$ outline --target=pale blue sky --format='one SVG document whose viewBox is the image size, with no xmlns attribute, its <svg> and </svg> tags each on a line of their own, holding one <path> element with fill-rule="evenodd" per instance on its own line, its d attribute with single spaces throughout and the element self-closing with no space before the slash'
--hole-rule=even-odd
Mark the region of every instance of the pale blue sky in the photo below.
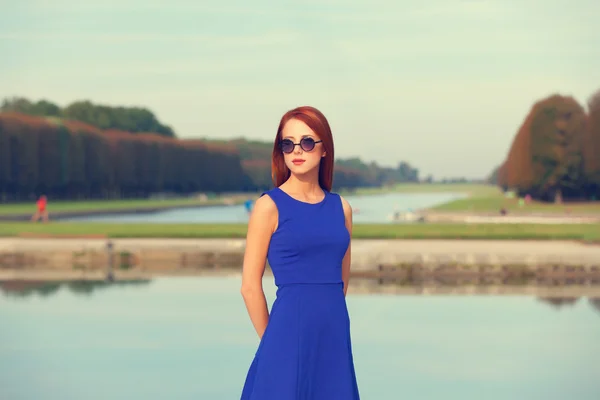
<svg viewBox="0 0 600 400">
<path fill-rule="evenodd" d="M 437 177 L 450 176 L 483 177 L 504 158 L 519 125 L 535 101 L 556 92 L 573 96 L 583 104 L 600 86 L 600 0 L 496 0 L 482 1 L 426 0 L 308 0 L 304 1 L 228 0 L 206 2 L 189 0 L 0 0 L 0 97 L 18 95 L 35 99 L 46 98 L 63 105 L 80 98 L 107 105 L 146 105 L 182 137 L 247 137 L 272 141 L 280 116 L 291 107 L 308 104 L 320 108 L 330 120 L 336 141 L 336 154 L 341 157 L 355 156 L 389 165 L 405 159 L 420 168 L 422 176 L 431 173 Z"/>
</svg>

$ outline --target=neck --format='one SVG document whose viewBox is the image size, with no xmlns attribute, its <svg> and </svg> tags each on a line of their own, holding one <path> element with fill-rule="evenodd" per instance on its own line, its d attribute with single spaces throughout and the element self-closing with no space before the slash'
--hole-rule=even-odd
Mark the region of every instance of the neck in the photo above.
<svg viewBox="0 0 600 400">
<path fill-rule="evenodd" d="M 315 170 L 303 175 L 297 175 L 291 174 L 288 180 L 288 184 L 293 191 L 301 193 L 310 194 L 320 193 L 322 189 L 320 188 L 319 181 L 319 168 L 315 169 Z"/>
</svg>

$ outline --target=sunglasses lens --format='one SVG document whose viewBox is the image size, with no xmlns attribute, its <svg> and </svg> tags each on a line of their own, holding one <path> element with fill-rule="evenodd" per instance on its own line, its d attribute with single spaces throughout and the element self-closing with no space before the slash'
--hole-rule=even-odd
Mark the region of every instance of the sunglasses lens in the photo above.
<svg viewBox="0 0 600 400">
<path fill-rule="evenodd" d="M 291 153 L 294 149 L 294 145 L 292 141 L 288 139 L 284 139 L 286 140 L 281 141 L 281 150 L 285 153 Z"/>
<path fill-rule="evenodd" d="M 303 138 L 301 141 L 301 146 L 304 151 L 309 151 L 313 150 L 315 146 L 315 140 L 309 137 L 307 138 Z"/>
</svg>

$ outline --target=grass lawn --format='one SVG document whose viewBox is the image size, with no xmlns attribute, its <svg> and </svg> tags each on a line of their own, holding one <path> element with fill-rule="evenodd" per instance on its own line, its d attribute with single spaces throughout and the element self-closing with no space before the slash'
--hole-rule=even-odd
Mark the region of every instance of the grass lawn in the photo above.
<svg viewBox="0 0 600 400">
<path fill-rule="evenodd" d="M 352 194 L 363 195 L 395 192 L 393 193 L 465 193 L 472 197 L 489 196 L 497 195 L 501 193 L 497 187 L 489 185 L 479 184 L 459 184 L 461 183 L 439 184 L 435 183 L 433 184 L 404 183 L 391 186 L 379 188 L 361 188 L 351 192 L 341 191 L 341 195 L 350 195 Z"/>
<path fill-rule="evenodd" d="M 70 201 L 48 201 L 48 209 L 52 218 L 52 213 L 69 212 L 77 212 L 107 210 L 137 210 L 163 208 L 190 206 L 198 206 L 219 204 L 223 204 L 224 198 L 216 198 L 203 201 L 191 198 L 179 199 L 158 200 L 146 199 L 124 200 Z M 37 208 L 34 201 L 29 203 L 0 204 L 0 215 L 33 214 Z M 237 196 L 232 198 L 237 202 L 241 202 L 242 196 Z"/>
<path fill-rule="evenodd" d="M 519 214 L 542 213 L 555 214 L 584 213 L 589 214 L 600 213 L 600 201 L 580 203 L 569 203 L 559 204 L 538 202 L 534 201 L 521 207 L 517 198 L 509 199 L 499 194 L 491 196 L 475 196 L 456 200 L 430 208 L 434 211 L 459 212 L 492 213 L 497 214 L 502 207 L 508 210 L 509 214 Z"/>
<path fill-rule="evenodd" d="M 474 184 L 399 184 L 391 187 L 386 190 L 401 193 L 466 193 L 468 197 L 431 207 L 431 211 L 452 212 L 493 213 L 498 214 L 499 210 L 504 207 L 512 214 L 546 213 L 551 214 L 584 213 L 589 214 L 600 213 L 600 201 L 592 202 L 555 204 L 534 201 L 521 207 L 517 198 L 506 198 L 500 189 L 494 185 Z M 374 194 L 383 190 L 378 188 L 359 189 L 356 194 Z"/>
<path fill-rule="evenodd" d="M 451 183 L 447 184 L 399 184 L 392 187 L 392 191 L 396 192 L 405 193 L 465 193 L 472 197 L 491 196 L 501 194 L 501 192 L 498 187 L 492 185 L 460 183 Z"/>
<path fill-rule="evenodd" d="M 549 239 L 578 240 L 600 242 L 600 228 L 591 224 L 561 224 L 549 225 L 527 224 L 418 224 L 412 225 L 390 224 L 355 224 L 353 237 L 357 239 L 392 239 L 396 238 L 415 239 L 534 239 L 545 240 Z M 24 234 L 33 234 L 54 236 L 105 235 L 109 237 L 121 238 L 244 238 L 246 234 L 247 224 L 126 224 L 104 223 L 71 223 L 51 222 L 47 224 L 22 222 L 0 223 L 0 237 L 12 237 Z"/>
</svg>

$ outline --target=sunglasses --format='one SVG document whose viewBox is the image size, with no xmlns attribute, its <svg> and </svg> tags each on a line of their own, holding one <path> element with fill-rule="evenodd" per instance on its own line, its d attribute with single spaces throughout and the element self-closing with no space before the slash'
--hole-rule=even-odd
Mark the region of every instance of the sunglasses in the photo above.
<svg viewBox="0 0 600 400">
<path fill-rule="evenodd" d="M 287 154 L 294 152 L 295 146 L 299 145 L 304 151 L 308 152 L 312 151 L 317 143 L 321 143 L 321 140 L 317 141 L 310 137 L 306 137 L 301 139 L 300 143 L 295 143 L 289 139 L 283 139 L 280 143 L 280 147 L 283 152 Z"/>
</svg>

